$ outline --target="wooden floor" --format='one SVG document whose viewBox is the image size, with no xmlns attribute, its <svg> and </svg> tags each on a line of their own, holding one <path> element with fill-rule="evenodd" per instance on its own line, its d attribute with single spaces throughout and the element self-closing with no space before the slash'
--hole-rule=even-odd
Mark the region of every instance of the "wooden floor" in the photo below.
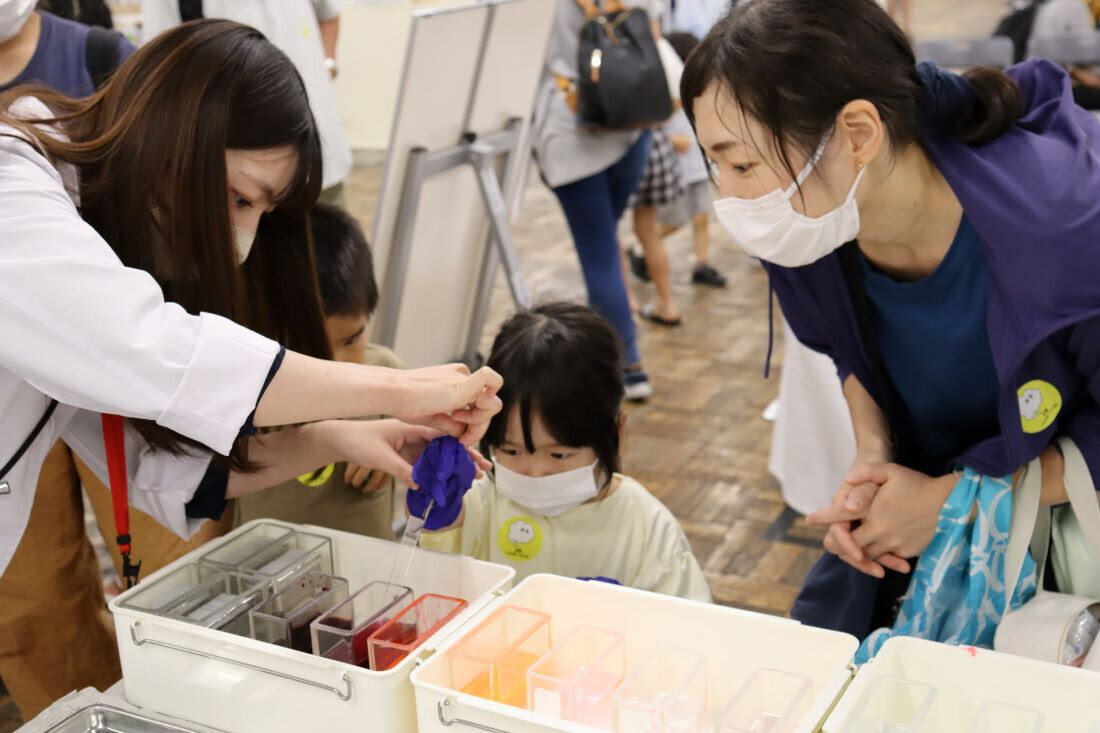
<svg viewBox="0 0 1100 733">
<path fill-rule="evenodd" d="M 702 290 L 689 284 L 691 263 L 690 232 L 680 232 L 667 239 L 674 274 L 675 292 L 684 315 L 684 326 L 670 330 L 639 323 L 640 347 L 656 393 L 647 404 L 629 407 L 624 468 L 668 505 L 683 525 L 718 603 L 785 615 L 807 570 L 820 552 L 820 535 L 803 527 L 798 517 L 784 507 L 775 480 L 766 472 L 771 428 L 760 416 L 778 388 L 777 370 L 767 382 L 762 375 L 768 335 L 766 284 L 761 270 L 734 248 L 717 226 L 712 224 L 712 262 L 730 280 L 726 290 Z M 525 272 L 537 299 L 584 298 L 583 285 L 568 231 L 553 196 L 533 177 L 515 233 Z M 914 0 L 918 38 L 988 34 L 996 18 L 1007 10 L 1007 0 L 970 0 L 964 4 L 944 0 Z M 347 185 L 348 206 L 369 228 L 378 194 L 380 169 L 369 167 L 356 169 Z M 484 346 L 512 309 L 502 280 L 496 288 Z M 19 715 L 0 682 L 0 733 L 10 733 L 20 725 Z M 641 303 L 652 297 L 645 286 L 635 283 L 635 292 Z M 779 334 L 773 368 L 782 364 Z M 623 228 L 624 243 L 634 241 L 628 227 Z"/>
</svg>

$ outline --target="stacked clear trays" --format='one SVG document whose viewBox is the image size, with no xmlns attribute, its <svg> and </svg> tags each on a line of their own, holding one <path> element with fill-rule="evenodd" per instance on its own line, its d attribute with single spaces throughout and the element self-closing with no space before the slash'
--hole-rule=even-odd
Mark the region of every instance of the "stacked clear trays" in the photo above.
<svg viewBox="0 0 1100 733">
<path fill-rule="evenodd" d="M 375 631 L 368 639 L 370 669 L 377 671 L 388 670 L 398 664 L 409 654 L 463 611 L 468 605 L 466 600 L 435 594 L 425 594 Z"/>
<path fill-rule="evenodd" d="M 654 648 L 632 672 L 615 696 L 615 705 L 618 731 L 651 731 L 655 733 L 707 733 L 707 671 L 706 656 L 693 650 L 660 644 Z"/>
<path fill-rule="evenodd" d="M 494 701 L 523 708 L 527 706 L 527 671 L 550 650 L 550 618 L 547 614 L 516 606 L 506 605 L 499 608 L 452 650 L 449 656 L 455 686 L 459 691 Z"/>
<path fill-rule="evenodd" d="M 980 705 L 971 733 L 1038 733 L 1042 732 L 1045 716 L 1041 711 L 1006 703 L 987 700 Z"/>
<path fill-rule="evenodd" d="M 369 638 L 412 602 L 412 591 L 408 587 L 377 581 L 368 584 L 328 612 L 312 622 L 310 626 L 314 653 L 327 658 L 370 669 Z"/>
<path fill-rule="evenodd" d="M 589 626 L 580 626 L 527 671 L 527 707 L 535 712 L 596 727 L 610 728 L 613 722 L 613 695 L 623 680 L 625 663 L 624 637 L 618 633 Z"/>
<path fill-rule="evenodd" d="M 919 733 L 930 729 L 928 719 L 936 697 L 936 690 L 929 685 L 893 676 L 883 676 L 874 681 L 856 706 L 850 730 L 854 733 Z"/>
<path fill-rule="evenodd" d="M 181 567 L 160 579 L 143 587 L 119 605 L 128 608 L 143 611 L 201 626 L 243 636 L 249 636 L 248 611 L 266 598 L 267 583 L 254 577 L 242 575 L 196 563 Z"/>
<path fill-rule="evenodd" d="M 271 593 L 278 593 L 293 583 L 298 576 L 313 572 L 332 576 L 334 566 L 331 540 L 324 536 L 297 531 L 277 524 L 259 523 L 202 556 L 199 563 L 205 566 L 252 577 L 268 586 Z"/>
<path fill-rule="evenodd" d="M 300 576 L 281 591 L 248 612 L 252 639 L 283 646 L 306 653 L 313 653 L 310 624 L 315 620 L 348 599 L 348 583 L 346 579 L 318 573 L 310 573 Z"/>
<path fill-rule="evenodd" d="M 718 733 L 790 733 L 801 720 L 812 699 L 812 680 L 805 676 L 775 669 L 764 668 L 757 670 L 735 695 L 725 709 L 718 727 Z"/>
</svg>

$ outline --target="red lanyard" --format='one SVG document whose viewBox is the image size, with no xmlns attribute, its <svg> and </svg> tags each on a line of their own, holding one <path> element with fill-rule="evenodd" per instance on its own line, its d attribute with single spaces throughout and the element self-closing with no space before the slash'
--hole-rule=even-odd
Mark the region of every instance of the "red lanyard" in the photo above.
<svg viewBox="0 0 1100 733">
<path fill-rule="evenodd" d="M 131 537 L 129 533 L 129 509 L 126 458 L 124 436 L 124 422 L 122 416 L 102 414 L 102 427 L 116 532 L 116 539 L 123 562 L 123 574 L 126 588 L 131 588 L 137 583 L 141 562 L 134 565 L 130 561 L 131 545 Z"/>
</svg>

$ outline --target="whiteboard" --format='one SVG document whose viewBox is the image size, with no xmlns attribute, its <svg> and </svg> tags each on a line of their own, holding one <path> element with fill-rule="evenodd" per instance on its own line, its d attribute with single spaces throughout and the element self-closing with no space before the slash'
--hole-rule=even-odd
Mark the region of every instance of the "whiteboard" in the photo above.
<svg viewBox="0 0 1100 733">
<path fill-rule="evenodd" d="M 483 135 L 501 130 L 510 118 L 524 119 L 523 148 L 526 152 L 529 121 L 542 72 L 546 46 L 556 0 L 505 0 L 415 13 L 372 239 L 378 278 L 386 277 L 409 152 L 419 146 L 433 151 L 458 145 L 467 130 Z M 393 347 L 411 367 L 454 361 L 462 353 L 477 289 L 480 264 L 488 242 L 488 221 L 472 167 L 461 167 L 428 179 L 423 186 L 410 249 L 409 261 Z M 514 166 L 526 166 L 527 155 L 515 155 Z M 524 184 L 525 176 L 516 176 L 517 187 Z M 514 201 L 515 191 L 504 194 Z"/>
</svg>

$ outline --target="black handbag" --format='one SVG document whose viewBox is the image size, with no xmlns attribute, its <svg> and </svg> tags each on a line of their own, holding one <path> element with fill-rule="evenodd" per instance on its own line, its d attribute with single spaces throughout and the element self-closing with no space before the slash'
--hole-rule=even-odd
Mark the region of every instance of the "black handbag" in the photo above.
<svg viewBox="0 0 1100 733">
<path fill-rule="evenodd" d="M 649 17 L 645 11 L 637 8 L 625 9 L 618 0 L 605 0 L 606 12 L 602 12 L 591 0 L 576 0 L 588 18 L 580 33 L 578 55 L 577 106 L 576 110 L 579 124 L 586 127 L 606 129 L 640 128 L 663 122 L 672 115 L 673 105 L 665 72 L 661 62 Z"/>
</svg>

